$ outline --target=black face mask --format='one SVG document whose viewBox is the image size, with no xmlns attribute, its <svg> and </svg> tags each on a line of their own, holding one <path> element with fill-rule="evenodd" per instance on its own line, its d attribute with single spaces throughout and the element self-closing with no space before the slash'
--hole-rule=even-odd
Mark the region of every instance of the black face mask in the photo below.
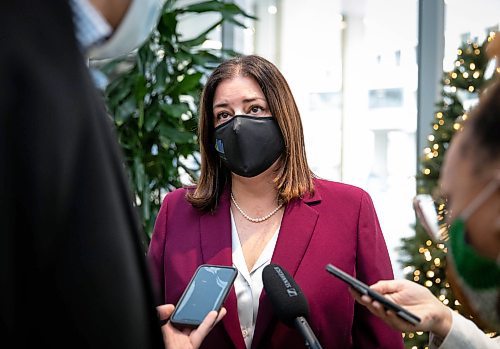
<svg viewBox="0 0 500 349">
<path fill-rule="evenodd" d="M 253 177 L 259 175 L 270 167 L 279 157 L 285 149 L 284 140 L 276 120 L 272 116 L 268 117 L 258 117 L 243 115 L 237 115 L 227 122 L 215 128 L 215 147 L 220 157 L 229 169 L 233 172 L 244 177 Z"/>
</svg>

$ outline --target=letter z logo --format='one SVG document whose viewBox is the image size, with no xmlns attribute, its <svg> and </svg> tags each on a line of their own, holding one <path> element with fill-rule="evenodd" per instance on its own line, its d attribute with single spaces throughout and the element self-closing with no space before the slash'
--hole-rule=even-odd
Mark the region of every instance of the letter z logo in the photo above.
<svg viewBox="0 0 500 349">
<path fill-rule="evenodd" d="M 289 297 L 293 297 L 298 296 L 298 294 L 296 290 L 294 289 L 296 288 L 290 288 L 286 290 L 288 294 Z"/>
</svg>

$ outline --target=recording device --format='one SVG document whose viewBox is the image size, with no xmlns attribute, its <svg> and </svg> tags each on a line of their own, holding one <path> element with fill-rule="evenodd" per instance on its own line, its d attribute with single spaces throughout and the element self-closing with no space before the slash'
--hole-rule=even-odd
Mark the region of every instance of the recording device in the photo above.
<svg viewBox="0 0 500 349">
<path fill-rule="evenodd" d="M 177 327 L 198 327 L 210 311 L 214 310 L 218 312 L 221 308 L 231 288 L 238 273 L 237 269 L 233 267 L 228 266 L 208 265 L 207 264 L 199 266 L 177 304 L 173 313 L 170 318 L 170 322 Z"/>
<path fill-rule="evenodd" d="M 382 304 L 386 310 L 391 310 L 395 312 L 397 316 L 411 324 L 414 325 L 418 324 L 421 321 L 419 317 L 403 308 L 399 305 L 393 302 L 379 293 L 375 291 L 368 286 L 362 282 L 354 278 L 348 274 L 336 267 L 331 264 L 327 264 L 326 269 L 327 271 L 336 277 L 345 282 L 354 289 L 354 290 L 363 295 L 368 295 L 368 296 Z"/>
<path fill-rule="evenodd" d="M 306 346 L 312 349 L 322 349 L 321 345 L 307 322 L 309 314 L 309 309 L 307 301 L 304 295 L 298 285 L 289 273 L 281 267 L 275 264 L 270 264 L 264 268 L 262 275 L 264 289 L 271 302 L 274 311 L 278 319 L 290 327 L 295 326 L 304 338 Z"/>
</svg>

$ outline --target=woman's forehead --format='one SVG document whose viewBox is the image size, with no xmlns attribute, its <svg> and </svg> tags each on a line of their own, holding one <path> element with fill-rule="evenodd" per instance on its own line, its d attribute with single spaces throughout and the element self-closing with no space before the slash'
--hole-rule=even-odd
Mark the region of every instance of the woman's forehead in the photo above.
<svg viewBox="0 0 500 349">
<path fill-rule="evenodd" d="M 234 99 L 241 100 L 239 99 L 262 98 L 266 99 L 262 90 L 257 82 L 254 78 L 246 76 L 236 76 L 236 77 L 224 80 L 219 83 L 215 90 L 213 104 L 215 105 L 222 102 L 229 102 Z"/>
</svg>

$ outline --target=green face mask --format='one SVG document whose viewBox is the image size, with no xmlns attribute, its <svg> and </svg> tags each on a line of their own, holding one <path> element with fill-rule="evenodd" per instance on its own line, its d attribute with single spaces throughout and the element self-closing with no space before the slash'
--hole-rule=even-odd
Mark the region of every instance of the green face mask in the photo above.
<svg viewBox="0 0 500 349">
<path fill-rule="evenodd" d="M 453 281 L 459 288 L 462 294 L 461 302 L 472 311 L 475 316 L 482 320 L 481 322 L 495 330 L 500 330 L 500 268 L 499 264 L 500 258 L 496 261 L 485 257 L 481 255 L 467 242 L 465 221 L 495 192 L 499 184 L 497 181 L 490 183 L 462 213 L 459 217 L 452 222 L 449 230 L 448 253 L 448 261 L 454 275 Z"/>
<path fill-rule="evenodd" d="M 481 290 L 485 289 L 496 288 L 500 286 L 500 268 L 496 261 L 485 257 L 477 253 L 472 246 L 467 243 L 466 238 L 465 220 L 459 217 L 451 225 L 449 231 L 449 254 L 453 259 L 454 266 L 458 275 L 468 283 L 472 288 Z"/>
</svg>

